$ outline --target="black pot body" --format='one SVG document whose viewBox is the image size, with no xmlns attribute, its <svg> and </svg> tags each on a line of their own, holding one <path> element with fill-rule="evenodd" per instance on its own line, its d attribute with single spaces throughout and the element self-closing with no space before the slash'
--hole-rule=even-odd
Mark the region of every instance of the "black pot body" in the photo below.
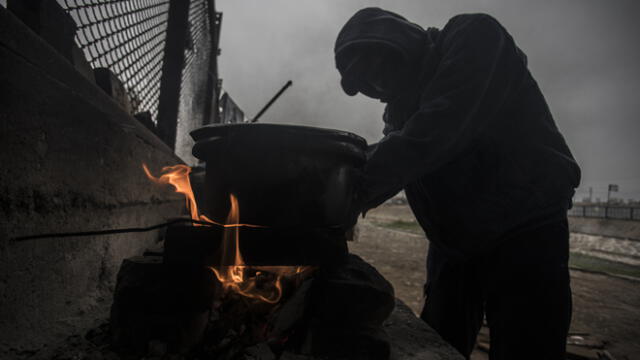
<svg viewBox="0 0 640 360">
<path fill-rule="evenodd" d="M 240 222 L 278 228 L 313 227 L 345 227 L 356 218 L 353 213 L 353 200 L 359 181 L 358 174 L 365 161 L 366 141 L 354 134 L 333 130 L 308 127 L 270 124 L 228 124 L 209 126 L 195 130 L 192 135 L 196 143 L 193 149 L 194 156 L 206 162 L 205 191 L 205 202 L 201 211 L 214 220 L 224 221 L 230 209 L 230 193 L 238 198 L 240 213 Z"/>
</svg>

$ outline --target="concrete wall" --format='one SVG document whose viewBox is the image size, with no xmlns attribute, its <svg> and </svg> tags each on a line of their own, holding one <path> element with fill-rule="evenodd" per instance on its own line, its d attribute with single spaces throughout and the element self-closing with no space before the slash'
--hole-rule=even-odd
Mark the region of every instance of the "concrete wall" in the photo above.
<svg viewBox="0 0 640 360">
<path fill-rule="evenodd" d="M 101 90 L 76 71 L 73 66 L 5 9 L 0 7 L 0 352 L 1 359 L 25 355 L 44 345 L 83 331 L 108 314 L 116 272 L 122 259 L 140 253 L 159 239 L 159 232 L 92 237 L 35 240 L 22 242 L 9 241 L 12 237 L 49 232 L 65 232 L 152 225 L 183 214 L 183 200 L 167 188 L 151 184 L 142 172 L 141 163 L 146 162 L 154 172 L 162 166 L 182 162 L 157 137 L 126 113 Z"/>
</svg>

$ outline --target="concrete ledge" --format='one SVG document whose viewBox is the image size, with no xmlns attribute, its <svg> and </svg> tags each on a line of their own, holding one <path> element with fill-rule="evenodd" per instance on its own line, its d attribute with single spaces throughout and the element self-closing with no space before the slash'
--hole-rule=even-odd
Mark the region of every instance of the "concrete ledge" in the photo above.
<svg viewBox="0 0 640 360">
<path fill-rule="evenodd" d="M 390 317 L 385 324 L 385 328 L 391 340 L 392 346 L 392 360 L 464 360 L 464 357 L 445 341 L 431 328 L 423 321 L 414 315 L 410 308 L 400 300 L 396 298 L 396 307 Z"/>
<path fill-rule="evenodd" d="M 59 82 L 72 92 L 82 95 L 85 101 L 107 113 L 114 126 L 120 126 L 142 138 L 151 145 L 169 153 L 173 153 L 171 149 L 146 127 L 136 121 L 132 116 L 128 114 L 112 99 L 108 96 L 96 85 L 75 69 L 73 65 L 66 59 L 9 11 L 0 6 L 0 47 L 20 58 L 25 62 L 40 70 L 46 77 L 50 77 L 52 81 Z M 2 72 L 10 72 L 11 69 L 3 68 Z"/>
<path fill-rule="evenodd" d="M 36 240 L 17 243 L 7 240 L 13 237 L 40 233 L 67 232 L 153 225 L 184 213 L 184 200 L 168 188 L 150 183 L 140 167 L 144 161 L 155 173 L 163 166 L 182 162 L 164 143 L 120 107 L 101 90 L 75 70 L 71 64 L 5 9 L 0 7 L 0 145 L 0 237 L 0 358 L 9 358 L 58 341 L 73 333 L 80 333 L 94 325 L 97 318 L 104 318 L 109 308 L 117 269 L 123 258 L 139 254 L 159 239 L 159 232 L 110 236 Z"/>
</svg>

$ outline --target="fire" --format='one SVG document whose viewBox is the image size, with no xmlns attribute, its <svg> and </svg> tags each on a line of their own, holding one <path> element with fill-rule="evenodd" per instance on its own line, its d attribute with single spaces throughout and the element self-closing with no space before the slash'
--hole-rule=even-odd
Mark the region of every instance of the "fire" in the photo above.
<svg viewBox="0 0 640 360">
<path fill-rule="evenodd" d="M 243 296 L 274 304 L 280 301 L 282 294 L 282 279 L 300 275 L 312 271 L 312 267 L 304 266 L 247 266 L 242 257 L 239 245 L 239 227 L 231 227 L 224 230 L 222 258 L 222 263 L 230 263 L 232 258 L 233 266 L 209 267 L 213 272 L 222 285 L 225 292 L 234 292 Z M 235 224 L 239 222 L 239 208 L 237 198 L 232 194 L 230 194 L 231 207 L 225 224 Z M 262 277 L 266 277 L 271 280 L 262 285 Z"/>
<path fill-rule="evenodd" d="M 210 222 L 210 221 L 205 215 L 199 215 L 197 206 L 191 185 L 189 175 L 191 172 L 191 167 L 179 164 L 177 165 L 162 167 L 162 175 L 158 177 L 153 176 L 146 165 L 147 164 L 143 164 L 143 169 L 148 178 L 153 181 L 160 184 L 168 184 L 173 186 L 176 192 L 183 194 L 185 196 L 186 206 L 190 213 L 192 219 L 195 220 Z"/>
<path fill-rule="evenodd" d="M 239 205 L 236 196 L 230 195 L 231 207 L 225 223 L 216 222 L 199 213 L 198 208 L 189 178 L 191 167 L 184 165 L 165 166 L 160 177 L 153 176 L 146 165 L 142 164 L 143 169 L 148 178 L 154 182 L 161 184 L 168 184 L 173 186 L 177 192 L 185 196 L 186 205 L 192 219 L 224 227 L 222 246 L 222 253 L 221 264 L 227 264 L 231 263 L 234 265 L 226 266 L 210 267 L 213 273 L 221 284 L 225 293 L 233 292 L 243 296 L 273 304 L 278 303 L 282 296 L 283 288 L 282 281 L 288 278 L 301 277 L 313 271 L 315 267 L 307 266 L 247 266 L 241 254 L 239 244 L 239 227 L 263 227 L 259 225 L 239 223 L 240 218 Z"/>
<path fill-rule="evenodd" d="M 158 177 L 153 176 L 144 162 L 142 166 L 147 177 L 155 183 L 172 185 L 177 193 L 185 195 L 186 207 L 190 213 L 192 220 L 210 223 L 209 224 L 227 227 L 263 227 L 258 225 L 234 223 L 228 223 L 224 224 L 210 219 L 206 216 L 199 213 L 198 208 L 191 185 L 189 175 L 191 172 L 191 167 L 181 164 L 163 167 L 161 171 L 162 175 Z M 197 226 L 202 224 L 194 223 Z"/>
</svg>

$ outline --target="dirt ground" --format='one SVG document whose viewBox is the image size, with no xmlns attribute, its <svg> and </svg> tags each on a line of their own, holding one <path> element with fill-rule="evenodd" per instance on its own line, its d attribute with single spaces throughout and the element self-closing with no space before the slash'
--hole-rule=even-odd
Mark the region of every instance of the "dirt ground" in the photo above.
<svg viewBox="0 0 640 360">
<path fill-rule="evenodd" d="M 359 221 L 360 232 L 358 240 L 349 244 L 350 251 L 359 255 L 374 266 L 393 284 L 397 296 L 405 302 L 418 314 L 423 305 L 422 287 L 426 278 L 425 261 L 428 242 L 422 233 L 405 224 L 414 221 L 409 207 L 402 205 L 383 205 L 367 214 L 366 218 Z M 615 359 L 640 359 L 640 287 L 640 282 L 606 275 L 575 270 L 571 272 L 573 297 L 573 316 L 571 333 L 586 334 L 604 340 L 605 349 L 611 353 Z M 486 355 L 476 352 L 472 359 L 486 359 Z"/>
</svg>

